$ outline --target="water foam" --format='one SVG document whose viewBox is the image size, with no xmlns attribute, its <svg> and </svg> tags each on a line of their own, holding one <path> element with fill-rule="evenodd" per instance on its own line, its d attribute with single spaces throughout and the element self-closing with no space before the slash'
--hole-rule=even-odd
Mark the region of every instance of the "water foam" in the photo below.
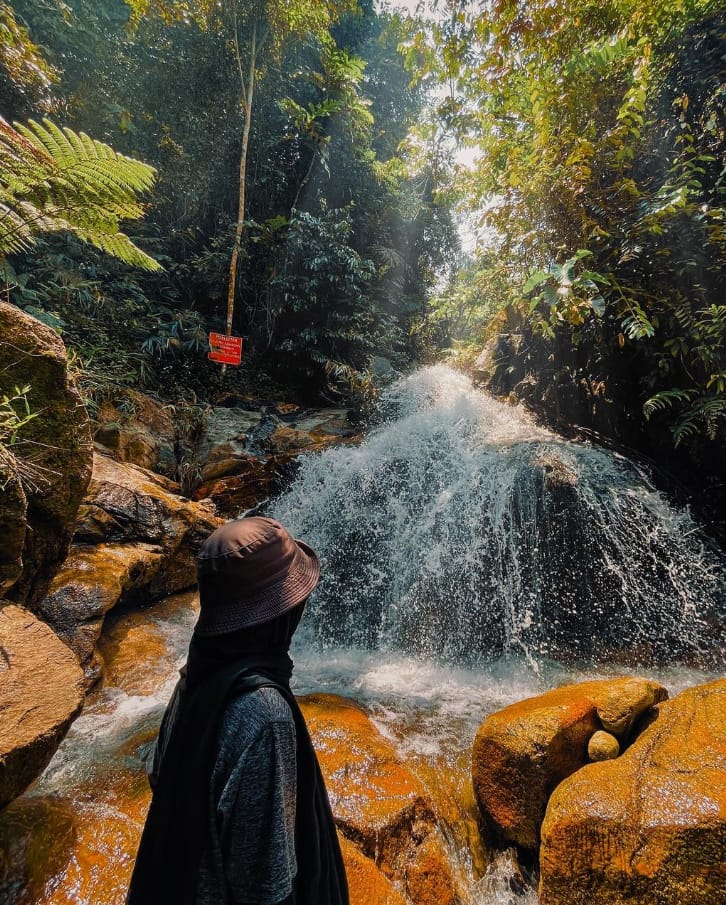
<svg viewBox="0 0 726 905">
<path fill-rule="evenodd" d="M 322 560 L 324 576 L 312 608 L 318 639 L 322 644 L 403 651 L 452 663 L 476 663 L 493 656 L 520 654 L 535 664 L 545 657 L 566 655 L 587 662 L 626 658 L 641 663 L 712 661 L 723 649 L 726 570 L 722 556 L 709 547 L 687 509 L 678 509 L 654 488 L 644 468 L 611 451 L 561 439 L 539 427 L 523 412 L 482 395 L 463 374 L 435 365 L 398 382 L 381 398 L 381 422 L 358 447 L 340 447 L 303 457 L 300 473 L 290 490 L 272 506 L 272 513 L 315 547 Z"/>
</svg>

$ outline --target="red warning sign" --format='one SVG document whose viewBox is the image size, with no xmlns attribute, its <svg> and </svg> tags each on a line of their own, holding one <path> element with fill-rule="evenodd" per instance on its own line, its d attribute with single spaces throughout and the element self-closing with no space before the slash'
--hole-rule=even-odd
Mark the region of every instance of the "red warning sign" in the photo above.
<svg viewBox="0 0 726 905">
<path fill-rule="evenodd" d="M 208 355 L 208 359 L 226 364 L 237 365 L 241 364 L 242 350 L 242 338 L 218 333 L 210 332 L 209 337 L 209 342 L 210 350 Z"/>
</svg>

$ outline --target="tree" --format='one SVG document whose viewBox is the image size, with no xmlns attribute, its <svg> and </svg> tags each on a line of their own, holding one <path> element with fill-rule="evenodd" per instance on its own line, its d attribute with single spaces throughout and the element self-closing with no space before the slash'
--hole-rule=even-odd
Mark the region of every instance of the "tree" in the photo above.
<svg viewBox="0 0 726 905">
<path fill-rule="evenodd" d="M 238 201 L 233 243 L 229 267 L 227 294 L 226 334 L 231 334 L 234 315 L 238 268 L 242 238 L 245 226 L 248 152 L 257 83 L 264 75 L 266 66 L 278 58 L 283 47 L 291 38 L 322 34 L 350 3 L 334 3 L 328 0 L 225 0 L 221 3 L 204 0 L 192 0 L 188 3 L 167 3 L 162 0 L 130 0 L 136 20 L 154 10 L 167 20 L 190 17 L 204 28 L 221 30 L 227 35 L 234 49 L 239 93 L 238 99 L 243 118 L 238 175 Z"/>
</svg>

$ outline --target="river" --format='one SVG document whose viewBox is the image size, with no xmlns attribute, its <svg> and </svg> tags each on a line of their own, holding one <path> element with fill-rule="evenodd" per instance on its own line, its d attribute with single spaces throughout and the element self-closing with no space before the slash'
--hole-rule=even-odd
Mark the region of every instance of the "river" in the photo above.
<svg viewBox="0 0 726 905">
<path fill-rule="evenodd" d="M 725 561 L 690 517 L 655 489 L 645 469 L 614 453 L 563 440 L 535 425 L 522 411 L 481 396 L 462 375 L 438 365 L 403 379 L 382 396 L 378 423 L 358 447 L 339 447 L 305 458 L 290 491 L 267 507 L 320 553 L 324 575 L 293 646 L 296 693 L 325 690 L 352 697 L 366 708 L 376 726 L 455 815 L 448 837 L 451 860 L 466 889 L 467 905 L 536 905 L 536 892 L 521 881 L 514 861 L 505 852 L 483 872 L 460 827 L 475 820 L 469 777 L 469 754 L 475 730 L 488 712 L 570 680 L 635 672 L 658 679 L 673 692 L 715 676 L 724 666 Z M 113 614 L 104 637 L 107 683 L 91 699 L 42 777 L 0 816 L 0 902 L 5 905 L 121 905 L 148 797 L 143 764 L 187 646 L 197 610 L 194 594 L 164 600 L 142 612 Z"/>
</svg>

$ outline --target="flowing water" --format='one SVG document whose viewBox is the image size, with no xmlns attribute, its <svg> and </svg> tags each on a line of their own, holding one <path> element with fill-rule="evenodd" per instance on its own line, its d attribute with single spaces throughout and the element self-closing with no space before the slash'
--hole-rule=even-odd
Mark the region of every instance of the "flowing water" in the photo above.
<svg viewBox="0 0 726 905">
<path fill-rule="evenodd" d="M 592 662 L 611 662 L 625 654 L 633 663 L 718 662 L 723 655 L 726 574 L 723 558 L 710 549 L 687 511 L 674 508 L 653 486 L 644 469 L 616 453 L 579 443 L 566 442 L 538 427 L 524 412 L 477 393 L 467 378 L 441 365 L 420 371 L 394 385 L 381 401 L 385 421 L 358 447 L 340 447 L 306 459 L 290 491 L 272 507 L 272 513 L 311 544 L 321 556 L 324 577 L 316 597 L 314 616 L 319 642 L 379 650 L 403 650 L 454 664 L 475 664 L 493 656 L 523 654 L 533 665 L 549 656 Z"/>
<path fill-rule="evenodd" d="M 473 818 L 468 756 L 477 726 L 492 711 L 567 681 L 633 671 L 659 678 L 672 692 L 709 678 L 723 665 L 726 570 L 723 559 L 707 543 L 687 511 L 676 509 L 652 485 L 644 469 L 611 452 L 562 440 L 536 426 L 524 413 L 481 396 L 462 375 L 440 366 L 418 372 L 391 388 L 382 399 L 380 421 L 359 447 L 341 447 L 304 458 L 293 486 L 269 510 L 319 551 L 324 575 L 294 645 L 296 692 L 332 691 L 353 697 L 367 709 L 377 727 L 433 789 L 436 802 L 453 801 L 462 821 Z M 40 781 L 0 816 L 0 904 L 7 905 L 121 905 L 148 797 L 142 765 L 183 658 L 195 616 L 194 595 L 184 595 L 156 604 L 148 612 L 113 616 L 103 645 L 108 664 L 106 687 L 92 699 Z M 484 868 L 454 825 L 448 838 L 453 866 L 466 887 L 467 905 L 536 905 L 536 892 L 522 881 L 512 855 L 505 852 Z"/>
</svg>

